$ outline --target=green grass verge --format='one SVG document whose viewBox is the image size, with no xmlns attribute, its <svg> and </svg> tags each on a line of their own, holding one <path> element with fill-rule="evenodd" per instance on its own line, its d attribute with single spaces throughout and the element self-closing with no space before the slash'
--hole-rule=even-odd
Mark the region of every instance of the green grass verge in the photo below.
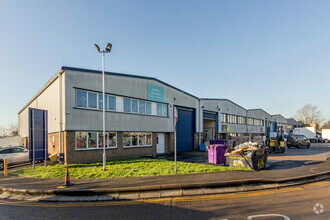
<svg viewBox="0 0 330 220">
<path fill-rule="evenodd" d="M 108 178 L 134 177 L 151 176 L 174 175 L 174 162 L 165 160 L 141 158 L 133 158 L 129 159 L 107 161 L 106 170 L 104 173 L 102 162 L 83 164 L 77 164 L 69 165 L 70 179 L 85 179 Z M 13 175 L 31 177 L 52 179 L 57 178 L 64 178 L 66 171 L 66 165 L 50 165 L 45 168 L 42 166 L 36 166 L 34 172 L 32 168 L 27 168 L 14 171 L 9 174 Z M 178 174 L 206 173 L 211 172 L 218 172 L 236 170 L 247 170 L 242 168 L 237 168 L 193 163 L 177 162 L 178 168 Z"/>
</svg>

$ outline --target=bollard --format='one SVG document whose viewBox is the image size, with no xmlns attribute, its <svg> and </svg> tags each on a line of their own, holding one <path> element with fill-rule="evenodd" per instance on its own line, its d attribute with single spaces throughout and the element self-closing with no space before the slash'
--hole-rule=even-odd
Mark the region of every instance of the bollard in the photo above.
<svg viewBox="0 0 330 220">
<path fill-rule="evenodd" d="M 4 165 L 4 177 L 7 177 L 8 174 L 7 169 L 7 160 L 5 157 L 3 161 Z"/>
</svg>

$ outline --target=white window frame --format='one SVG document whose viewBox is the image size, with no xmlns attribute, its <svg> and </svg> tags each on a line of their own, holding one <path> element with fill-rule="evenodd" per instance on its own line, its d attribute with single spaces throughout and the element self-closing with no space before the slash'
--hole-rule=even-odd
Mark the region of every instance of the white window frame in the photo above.
<svg viewBox="0 0 330 220">
<path fill-rule="evenodd" d="M 152 102 L 152 101 L 127 97 L 108 94 L 105 94 L 106 102 L 104 99 L 103 103 L 107 102 L 107 105 L 105 107 L 105 111 L 108 112 L 112 112 L 127 113 L 134 114 L 147 115 L 145 116 L 151 115 L 161 117 L 168 117 L 170 113 L 169 110 L 169 104 L 167 103 Z M 90 91 L 82 89 L 75 89 L 75 106 L 74 108 L 91 110 L 95 110 L 102 111 L 103 109 L 104 108 L 100 109 L 100 100 L 103 95 L 102 93 Z M 78 107 L 77 104 L 77 91 L 87 92 L 86 93 L 86 107 Z M 90 94 L 92 94 L 96 95 L 96 108 L 90 107 L 89 106 L 89 100 Z M 115 98 L 115 105 L 116 105 L 114 110 L 110 109 L 110 100 L 111 96 Z M 129 100 L 130 104 L 130 108 L 129 111 L 124 111 L 125 102 L 124 101 L 125 99 Z M 144 101 L 144 113 L 140 113 L 139 103 Z M 136 101 L 137 103 L 137 112 L 133 112 L 133 102 Z M 159 104 L 161 108 L 161 114 L 159 115 L 158 116 L 157 105 Z M 151 110 L 150 108 L 151 112 L 147 114 L 147 105 L 149 105 L 150 104 Z M 165 115 L 164 109 L 166 109 L 166 113 Z M 223 116 L 225 115 L 224 113 Z"/>
<path fill-rule="evenodd" d="M 99 148 L 99 134 L 104 132 L 87 131 L 76 131 L 75 134 L 75 150 L 77 151 L 94 150 L 102 150 L 103 148 L 104 147 Z M 107 143 L 105 148 L 108 149 L 116 149 L 118 145 L 118 133 L 116 132 L 110 131 L 106 131 Z M 76 132 L 86 132 L 86 148 L 80 149 L 77 148 L 77 136 Z M 97 133 L 96 142 L 96 148 L 92 147 L 94 148 L 89 147 L 89 138 L 88 133 Z M 116 144 L 117 145 L 109 147 L 109 138 L 108 133 L 115 133 L 116 135 Z"/>
<path fill-rule="evenodd" d="M 126 133 L 130 133 L 130 139 L 132 140 L 132 133 L 137 133 L 137 143 L 138 145 L 132 145 L 132 141 L 131 141 L 131 145 L 129 146 L 125 146 L 124 144 L 123 148 L 132 148 L 147 147 L 152 147 L 153 145 L 152 146 L 152 141 L 153 137 L 152 136 L 152 132 L 128 132 Z M 140 138 L 139 135 L 140 133 L 144 133 L 145 143 L 147 143 L 147 136 L 146 138 L 147 133 L 150 133 L 151 135 L 151 145 L 139 145 L 139 138 Z"/>
</svg>

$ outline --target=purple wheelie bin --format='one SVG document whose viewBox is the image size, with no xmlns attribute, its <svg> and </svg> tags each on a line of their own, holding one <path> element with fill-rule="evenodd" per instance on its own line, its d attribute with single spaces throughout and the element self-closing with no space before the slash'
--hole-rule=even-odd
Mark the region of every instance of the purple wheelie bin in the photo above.
<svg viewBox="0 0 330 220">
<path fill-rule="evenodd" d="M 224 155 L 227 148 L 227 146 L 222 144 L 213 144 L 215 145 L 210 145 L 207 147 L 208 151 L 208 162 L 214 164 L 225 164 L 226 162 L 226 157 Z"/>
</svg>

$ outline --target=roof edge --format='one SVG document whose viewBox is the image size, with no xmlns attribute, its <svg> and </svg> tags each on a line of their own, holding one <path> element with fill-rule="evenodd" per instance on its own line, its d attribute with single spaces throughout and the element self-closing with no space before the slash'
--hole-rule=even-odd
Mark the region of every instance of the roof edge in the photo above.
<svg viewBox="0 0 330 220">
<path fill-rule="evenodd" d="M 235 105 L 240 107 L 241 108 L 247 111 L 247 109 L 236 103 L 228 99 L 224 99 L 214 98 L 200 98 L 200 100 L 211 101 L 227 101 Z"/>
<path fill-rule="evenodd" d="M 144 76 L 129 74 L 119 73 L 113 72 L 109 72 L 105 71 L 104 73 L 108 75 L 120 76 L 127 77 L 137 78 L 144 79 L 153 80 L 158 82 L 164 85 L 176 90 L 199 100 L 200 98 L 182 90 L 176 87 L 162 81 L 156 78 L 152 77 Z M 87 69 L 83 68 L 70 67 L 66 66 L 62 66 L 61 69 L 61 70 L 66 71 L 64 70 L 78 71 L 82 72 L 93 73 L 102 74 L 102 71 L 98 70 Z"/>
</svg>

